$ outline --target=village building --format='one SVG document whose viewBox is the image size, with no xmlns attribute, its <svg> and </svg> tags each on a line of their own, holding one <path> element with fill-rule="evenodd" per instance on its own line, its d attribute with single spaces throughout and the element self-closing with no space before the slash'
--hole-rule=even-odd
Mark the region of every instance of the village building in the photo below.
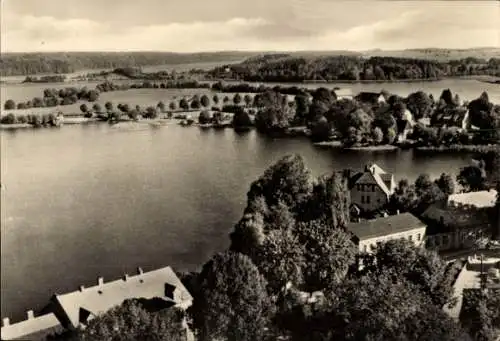
<svg viewBox="0 0 500 341">
<path fill-rule="evenodd" d="M 137 274 L 132 276 L 124 275 L 123 278 L 105 283 L 102 277 L 98 278 L 97 285 L 87 288 L 81 285 L 79 290 L 61 295 L 56 294 L 50 299 L 50 303 L 41 311 L 45 314 L 35 318 L 32 311 L 28 313 L 28 319 L 15 324 L 10 324 L 5 318 L 1 333 L 3 340 L 38 340 L 38 334 L 44 341 L 46 335 L 58 333 L 64 330 L 72 330 L 86 326 L 91 319 L 121 304 L 127 299 L 137 299 L 158 311 L 172 307 L 176 307 L 185 310 L 191 306 L 193 298 L 172 269 L 169 267 L 166 267 L 144 273 L 140 267 Z M 192 334 L 185 322 L 186 340 L 192 340 Z"/>
<path fill-rule="evenodd" d="M 423 117 L 417 120 L 417 124 L 419 124 L 425 127 L 429 127 L 431 124 L 431 119 L 428 117 Z"/>
<path fill-rule="evenodd" d="M 35 316 L 33 311 L 31 310 L 27 312 L 27 319 L 22 321 L 11 324 L 9 318 L 4 318 L 1 330 L 1 340 L 24 340 L 39 341 L 46 340 L 47 336 L 62 332 L 64 330 L 59 321 L 53 313 L 44 314 L 39 316 Z"/>
<path fill-rule="evenodd" d="M 337 97 L 337 99 L 352 99 L 353 97 L 352 89 L 348 88 L 338 88 L 340 89 L 335 89 L 334 91 Z"/>
<path fill-rule="evenodd" d="M 406 120 L 398 120 L 397 123 L 397 134 L 396 141 L 399 143 L 405 142 L 407 139 L 409 135 L 413 133 L 413 125 L 410 121 Z"/>
<path fill-rule="evenodd" d="M 353 205 L 358 206 L 352 210 L 358 210 L 361 212 L 372 212 L 383 208 L 389 201 L 390 197 L 394 192 L 396 185 L 393 174 L 387 173 L 380 167 L 375 164 L 365 166 L 364 171 L 358 172 L 354 172 L 348 171 L 349 185 L 352 206 Z"/>
<path fill-rule="evenodd" d="M 474 246 L 474 242 L 482 237 L 488 237 L 491 233 L 491 227 L 489 217 L 491 208 L 495 206 L 497 191 L 493 190 L 453 194 L 448 196 L 447 200 L 435 203 L 429 206 L 422 215 L 422 219 L 428 224 L 427 239 L 426 243 L 428 248 L 443 251 L 457 249 L 470 248 Z"/>
<path fill-rule="evenodd" d="M 416 124 L 413 117 L 412 113 L 407 109 L 405 109 L 405 110 L 401 118 L 402 119 L 397 120 L 396 126 L 397 130 L 397 135 L 396 140 L 398 143 L 405 142 L 408 136 L 412 134 L 413 132 L 414 127 Z"/>
<path fill-rule="evenodd" d="M 412 242 L 417 246 L 423 246 L 426 234 L 426 224 L 410 213 L 405 213 L 364 221 L 348 224 L 347 229 L 353 234 L 353 240 L 358 247 L 359 252 L 364 253 L 368 253 L 375 249 L 378 243 L 384 242 L 397 239 L 406 239 Z"/>
<path fill-rule="evenodd" d="M 469 131 L 470 127 L 469 111 L 464 108 L 459 108 L 451 110 L 446 110 L 443 112 L 439 112 L 432 116 L 430 122 L 432 127 L 441 128 L 455 128 L 459 131 Z"/>
</svg>

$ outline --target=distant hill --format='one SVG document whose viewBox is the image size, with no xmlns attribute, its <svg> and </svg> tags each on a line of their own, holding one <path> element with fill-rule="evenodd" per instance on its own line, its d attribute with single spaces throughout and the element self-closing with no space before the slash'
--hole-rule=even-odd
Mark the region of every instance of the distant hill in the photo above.
<svg viewBox="0 0 500 341">
<path fill-rule="evenodd" d="M 0 60 L 0 75 L 7 76 L 65 73 L 71 73 L 82 70 L 123 68 L 162 65 L 174 65 L 196 63 L 215 63 L 226 64 L 259 58 L 278 59 L 295 58 L 314 59 L 318 58 L 342 56 L 353 57 L 390 57 L 423 59 L 441 61 L 470 58 L 475 58 L 487 60 L 491 58 L 500 58 L 500 48 L 481 48 L 457 50 L 453 49 L 446 49 L 431 48 L 427 49 L 414 49 L 395 51 L 374 50 L 361 52 L 351 51 L 302 51 L 284 52 L 260 51 L 252 52 L 232 51 L 189 53 L 157 52 L 64 52 L 42 53 L 3 53 Z"/>
<path fill-rule="evenodd" d="M 57 73 L 71 73 L 82 70 L 103 69 L 111 69 L 131 67 L 136 67 L 160 65 L 175 65 L 208 62 L 218 62 L 223 63 L 238 62 L 259 54 L 260 53 L 254 52 L 223 51 L 225 52 L 180 53 L 164 52 L 64 52 L 42 53 L 6 53 L 1 55 L 0 64 L 0 76 L 7 76 L 30 75 Z"/>
<path fill-rule="evenodd" d="M 414 58 L 421 59 L 429 59 L 441 61 L 458 60 L 468 58 L 474 58 L 488 60 L 491 58 L 500 58 L 500 48 L 488 47 L 483 48 L 463 49 L 445 49 L 435 48 L 419 49 L 397 50 L 392 51 L 386 50 L 374 50 L 362 52 L 362 55 L 366 57 L 376 57 L 374 56 L 385 57 Z"/>
<path fill-rule="evenodd" d="M 494 53 L 500 49 L 479 49 L 458 51 L 431 49 L 424 50 L 384 51 L 377 50 L 351 54 L 338 53 L 318 53 L 310 54 L 303 52 L 268 54 L 263 54 L 249 58 L 243 62 L 226 67 L 215 68 L 208 73 L 212 79 L 235 79 L 247 81 L 281 82 L 326 81 L 385 81 L 434 80 L 450 77 L 466 77 L 475 76 L 500 77 L 500 58 Z M 464 58 L 453 58 L 460 55 Z"/>
</svg>

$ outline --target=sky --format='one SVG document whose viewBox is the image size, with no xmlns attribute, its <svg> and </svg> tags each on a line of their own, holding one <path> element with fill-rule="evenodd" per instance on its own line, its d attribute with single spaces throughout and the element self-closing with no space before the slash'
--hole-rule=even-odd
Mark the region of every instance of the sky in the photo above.
<svg viewBox="0 0 500 341">
<path fill-rule="evenodd" d="M 70 51 L 163 51 L 186 52 L 234 50 L 251 51 L 340 50 L 359 50 L 382 49 L 391 50 L 434 47 L 445 48 L 500 47 L 500 4 L 499 0 L 481 1 L 441 1 L 423 0 L 419 1 L 335 0 L 1 0 L 1 52 Z"/>
</svg>

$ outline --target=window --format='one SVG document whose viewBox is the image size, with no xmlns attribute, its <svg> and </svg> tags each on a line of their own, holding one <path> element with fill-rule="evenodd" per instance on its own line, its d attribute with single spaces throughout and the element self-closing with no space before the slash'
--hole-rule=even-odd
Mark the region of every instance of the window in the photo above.
<svg viewBox="0 0 500 341">
<path fill-rule="evenodd" d="M 369 204 L 370 204 L 370 196 L 366 196 L 366 203 Z"/>
<path fill-rule="evenodd" d="M 449 239 L 447 235 L 444 235 L 443 238 L 443 242 L 442 240 L 443 245 L 448 245 L 449 241 Z"/>
<path fill-rule="evenodd" d="M 363 194 L 361 197 L 361 203 L 364 204 L 365 202 L 364 198 L 365 198 Z"/>
<path fill-rule="evenodd" d="M 417 240 L 420 241 L 421 239 L 421 234 L 419 234 L 421 233 L 417 234 Z"/>
<path fill-rule="evenodd" d="M 413 238 L 412 237 L 414 236 L 410 235 L 409 236 L 409 241 L 412 241 Z"/>
<path fill-rule="evenodd" d="M 363 248 L 363 250 L 366 254 L 367 250 L 367 245 L 364 245 Z"/>
<path fill-rule="evenodd" d="M 372 185 L 372 192 L 375 192 L 375 185 Z"/>
</svg>

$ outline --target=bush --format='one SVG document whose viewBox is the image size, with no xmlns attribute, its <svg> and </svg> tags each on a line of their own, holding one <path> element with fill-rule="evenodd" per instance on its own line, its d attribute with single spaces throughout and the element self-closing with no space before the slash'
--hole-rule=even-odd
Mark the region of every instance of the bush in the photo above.
<svg viewBox="0 0 500 341">
<path fill-rule="evenodd" d="M 15 124 L 16 122 L 16 118 L 12 113 L 2 117 L 0 121 L 0 123 L 5 124 Z"/>
<path fill-rule="evenodd" d="M 4 109 L 7 110 L 12 110 L 16 108 L 16 106 L 15 102 L 11 99 L 10 99 L 6 101 L 4 105 Z"/>
<path fill-rule="evenodd" d="M 211 122 L 212 120 L 212 116 L 210 112 L 206 110 L 205 110 L 200 113 L 198 120 L 200 124 L 207 124 Z"/>
</svg>

